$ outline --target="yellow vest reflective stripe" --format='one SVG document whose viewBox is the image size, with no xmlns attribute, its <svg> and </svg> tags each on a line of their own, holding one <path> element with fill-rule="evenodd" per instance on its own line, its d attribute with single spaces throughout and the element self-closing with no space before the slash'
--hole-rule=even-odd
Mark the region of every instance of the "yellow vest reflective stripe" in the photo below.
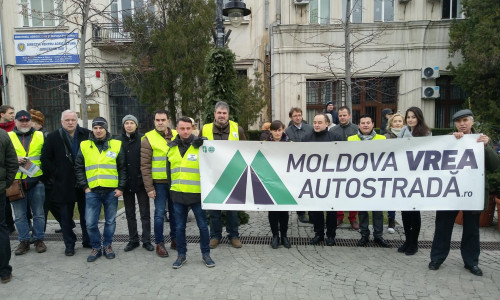
<svg viewBox="0 0 500 300">
<path fill-rule="evenodd" d="M 84 157 L 86 175 L 89 188 L 104 187 L 117 188 L 119 181 L 116 160 L 121 148 L 121 141 L 112 139 L 108 141 L 108 148 L 100 152 L 94 142 L 90 140 L 82 141 L 80 145 L 80 148 Z"/>
<path fill-rule="evenodd" d="M 166 163 L 168 147 L 167 142 L 155 129 L 146 133 L 145 135 L 148 139 L 153 151 L 152 162 L 152 180 L 163 180 L 167 179 L 167 161 Z M 171 130 L 173 135 L 172 141 L 177 134 L 176 130 Z"/>
<path fill-rule="evenodd" d="M 32 177 L 38 177 L 42 175 L 40 156 L 44 141 L 43 133 L 39 131 L 35 131 L 33 134 L 32 139 L 29 146 L 29 153 L 26 152 L 17 135 L 15 132 L 10 132 L 8 133 L 11 139 L 13 144 L 16 151 L 17 156 L 24 157 L 28 157 L 29 160 L 40 168 L 40 170 Z M 27 175 L 18 170 L 15 179 L 24 179 L 28 177 Z"/>
<path fill-rule="evenodd" d="M 348 141 L 361 141 L 360 137 L 356 134 L 357 135 L 353 135 L 348 137 Z M 386 139 L 386 137 L 382 135 L 376 134 L 373 138 L 372 140 L 379 140 Z"/>
<path fill-rule="evenodd" d="M 168 154 L 168 158 L 170 163 L 171 173 L 171 190 L 179 192 L 190 193 L 201 193 L 199 163 L 199 149 L 192 146 L 190 146 L 182 158 L 177 145 L 169 149 Z"/>
<path fill-rule="evenodd" d="M 231 121 L 229 121 L 230 127 L 230 131 L 229 135 L 228 140 L 239 140 L 238 129 L 238 123 Z M 214 125 L 215 124 L 212 123 L 208 124 L 204 124 L 202 132 L 204 137 L 205 137 L 209 140 L 213 140 L 213 129 Z"/>
</svg>

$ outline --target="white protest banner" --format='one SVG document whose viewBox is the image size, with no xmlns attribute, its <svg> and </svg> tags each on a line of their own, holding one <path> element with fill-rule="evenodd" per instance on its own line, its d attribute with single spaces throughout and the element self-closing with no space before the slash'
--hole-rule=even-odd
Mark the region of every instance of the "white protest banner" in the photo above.
<svg viewBox="0 0 500 300">
<path fill-rule="evenodd" d="M 422 210 L 482 210 L 484 198 L 484 144 L 476 142 L 479 135 L 467 135 L 460 139 L 449 135 L 444 136 L 349 142 L 297 143 L 234 141 L 205 141 L 200 150 L 200 170 L 203 209 L 231 210 L 322 211 L 352 211 Z"/>
</svg>

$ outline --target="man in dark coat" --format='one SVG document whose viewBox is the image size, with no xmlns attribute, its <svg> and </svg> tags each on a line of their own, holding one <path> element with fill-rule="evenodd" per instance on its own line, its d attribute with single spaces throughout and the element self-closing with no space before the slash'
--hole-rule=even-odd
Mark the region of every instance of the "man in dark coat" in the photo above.
<svg viewBox="0 0 500 300">
<path fill-rule="evenodd" d="M 11 185 L 16 175 L 18 169 L 17 156 L 16 152 L 10 138 L 4 130 L 0 128 L 0 276 L 2 284 L 10 281 L 12 277 L 12 268 L 9 264 L 11 256 L 11 252 L 8 227 L 5 221 L 5 208 L 11 204 L 6 200 L 5 189 Z"/>
<path fill-rule="evenodd" d="M 85 198 L 84 191 L 80 188 L 76 188 L 76 181 L 74 165 L 81 142 L 89 138 L 89 130 L 78 126 L 78 118 L 75 112 L 66 109 L 61 116 L 61 121 L 62 127 L 49 134 L 46 138 L 42 151 L 41 161 L 44 173 L 52 179 L 54 192 L 51 196 L 54 203 L 59 206 L 59 210 L 61 215 L 61 225 L 65 247 L 66 245 L 65 255 L 70 256 L 74 255 L 74 249 L 76 241 L 76 236 L 73 230 L 73 215 L 75 202 L 78 202 L 78 209 L 80 216 L 80 224 L 82 232 L 82 243 L 84 248 L 90 248 L 90 243 L 86 228 L 85 209 Z"/>
<path fill-rule="evenodd" d="M 465 269 L 469 270 L 473 275 L 482 276 L 483 272 L 479 267 L 480 243 L 479 224 L 481 211 L 463 211 L 463 230 L 460 249 Z M 427 267 L 431 270 L 438 270 L 449 254 L 451 241 L 455 218 L 459 212 L 458 210 L 443 210 L 436 212 L 435 225 L 435 231 L 430 254 L 431 261 Z M 458 139 L 462 138 L 466 134 L 472 134 L 476 133 L 473 127 L 474 121 L 472 110 L 467 109 L 456 112 L 452 117 L 457 131 L 452 134 Z M 496 170 L 500 165 L 500 159 L 489 143 L 489 136 L 481 134 L 476 142 L 484 144 L 485 166 L 485 170 L 492 172 Z M 485 179 L 485 190 L 484 209 L 488 208 L 489 184 Z"/>
<path fill-rule="evenodd" d="M 139 237 L 137 228 L 136 209 L 135 202 L 137 197 L 142 227 L 142 238 L 143 248 L 149 251 L 153 251 L 154 247 L 151 243 L 151 230 L 150 207 L 149 198 L 144 186 L 140 167 L 141 161 L 140 157 L 141 145 L 141 139 L 143 135 L 138 131 L 138 121 L 136 117 L 132 115 L 127 115 L 122 119 L 123 129 L 122 136 L 118 138 L 122 143 L 123 150 L 126 156 L 127 168 L 127 183 L 123 195 L 127 222 L 129 233 L 129 243 L 125 246 L 124 251 L 131 251 L 139 246 Z"/>
</svg>

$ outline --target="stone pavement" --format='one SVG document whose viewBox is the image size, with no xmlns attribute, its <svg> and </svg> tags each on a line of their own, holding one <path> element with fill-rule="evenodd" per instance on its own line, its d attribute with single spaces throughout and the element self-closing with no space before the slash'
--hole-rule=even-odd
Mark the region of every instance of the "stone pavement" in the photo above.
<svg viewBox="0 0 500 300">
<path fill-rule="evenodd" d="M 210 253 L 216 264 L 215 268 L 206 268 L 202 262 L 198 244 L 188 244 L 188 262 L 180 269 L 174 270 L 171 266 L 176 257 L 176 251 L 170 249 L 170 258 L 161 258 L 141 248 L 126 253 L 122 250 L 127 243 L 115 241 L 114 246 L 117 256 L 113 261 L 103 257 L 92 263 L 85 262 L 89 251 L 78 244 L 75 257 L 64 257 L 64 246 L 61 242 L 47 242 L 48 251 L 40 255 L 33 250 L 22 256 L 12 256 L 13 278 L 11 282 L 0 285 L 0 299 L 154 299 L 158 298 L 181 299 L 500 299 L 500 249 L 483 250 L 480 257 L 480 265 L 485 275 L 481 277 L 474 276 L 464 268 L 459 250 L 452 250 L 448 258 L 438 271 L 428 271 L 429 247 L 425 247 L 412 257 L 397 253 L 396 249 L 295 245 L 290 249 L 272 249 L 266 244 L 244 244 L 242 249 L 233 248 L 228 244 L 222 244 Z M 240 227 L 240 234 L 244 236 L 271 237 L 266 212 L 250 212 L 250 223 Z M 313 237 L 312 225 L 299 223 L 293 212 L 290 219 L 289 237 Z M 434 229 L 434 212 L 422 212 L 422 222 L 421 241 L 431 241 Z M 481 241 L 500 242 L 500 234 L 495 226 L 481 229 Z M 337 231 L 337 238 L 358 239 L 359 234 L 344 224 Z M 125 215 L 121 210 L 117 218 L 117 234 L 127 234 Z M 400 241 L 403 235 L 402 228 L 398 224 L 396 234 L 383 233 L 386 240 Z M 198 235 L 194 217 L 190 216 L 186 235 Z M 456 224 L 453 236 L 454 241 L 460 240 L 462 226 Z M 46 232 L 51 234 L 59 226 L 51 221 Z M 11 248 L 15 248 L 19 242 L 11 240 Z M 399 211 L 396 220 L 402 224 Z M 165 223 L 165 233 L 168 233 L 168 223 Z"/>
</svg>

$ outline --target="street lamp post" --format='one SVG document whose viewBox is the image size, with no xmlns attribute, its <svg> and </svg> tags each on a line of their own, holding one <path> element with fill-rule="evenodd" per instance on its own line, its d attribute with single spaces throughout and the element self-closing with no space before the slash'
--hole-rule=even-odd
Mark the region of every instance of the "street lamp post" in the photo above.
<svg viewBox="0 0 500 300">
<path fill-rule="evenodd" d="M 223 0 L 216 0 L 216 28 L 215 32 L 212 28 L 212 33 L 216 47 L 217 48 L 224 48 L 225 45 L 231 32 L 231 29 L 225 34 L 225 28 L 223 24 L 223 16 L 229 17 L 231 23 L 234 27 L 238 27 L 241 23 L 243 19 L 243 17 L 248 15 L 252 12 L 248 9 L 247 10 L 245 3 L 239 0 L 228 1 L 223 9 Z"/>
</svg>

